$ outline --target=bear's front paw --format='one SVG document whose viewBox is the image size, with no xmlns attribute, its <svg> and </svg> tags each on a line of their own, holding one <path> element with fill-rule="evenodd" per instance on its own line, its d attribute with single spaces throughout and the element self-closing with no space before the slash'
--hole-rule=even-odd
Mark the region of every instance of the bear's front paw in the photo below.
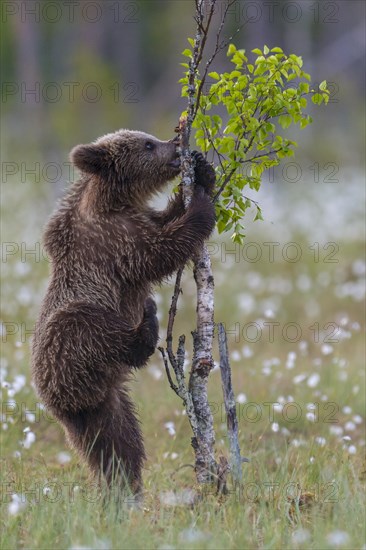
<svg viewBox="0 0 366 550">
<path fill-rule="evenodd" d="M 144 307 L 144 316 L 147 317 L 154 315 L 156 315 L 157 311 L 157 309 L 156 302 L 150 297 L 149 297 L 145 300 Z"/>
<path fill-rule="evenodd" d="M 196 186 L 200 186 L 204 188 L 205 192 L 210 196 L 212 195 L 215 184 L 215 171 L 212 165 L 206 160 L 201 152 L 197 151 L 193 151 L 192 156 L 194 160 L 195 168 L 195 182 Z"/>
<path fill-rule="evenodd" d="M 157 311 L 156 302 L 150 297 L 145 300 L 144 306 L 144 315 L 143 322 L 141 326 L 142 331 L 147 342 L 149 346 L 153 348 L 150 354 L 152 353 L 156 346 L 158 341 L 159 325 L 158 319 L 156 315 Z"/>
</svg>

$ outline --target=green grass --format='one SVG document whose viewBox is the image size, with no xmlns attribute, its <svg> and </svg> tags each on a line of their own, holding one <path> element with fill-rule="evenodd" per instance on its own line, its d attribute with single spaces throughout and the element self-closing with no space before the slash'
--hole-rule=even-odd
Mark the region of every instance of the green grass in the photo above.
<svg viewBox="0 0 366 550">
<path fill-rule="evenodd" d="M 101 548 L 208 548 L 289 548 L 365 548 L 364 491 L 365 480 L 364 357 L 364 315 L 361 292 L 363 247 L 361 239 L 340 240 L 328 233 L 325 237 L 319 220 L 320 244 L 336 240 L 339 246 L 338 263 L 315 262 L 309 247 L 315 241 L 296 231 L 296 221 L 280 236 L 270 224 L 256 224 L 248 229 L 248 241 L 298 242 L 304 252 L 301 261 L 294 263 L 284 261 L 280 254 L 272 263 L 264 256 L 258 263 L 222 261 L 220 254 L 212 254 L 216 276 L 216 320 L 226 322 L 235 390 L 238 401 L 241 453 L 252 461 L 243 465 L 243 487 L 235 491 L 229 481 L 229 495 L 217 497 L 213 487 L 203 489 L 195 485 L 189 427 L 180 402 L 168 385 L 159 355 L 153 356 L 149 367 L 138 374 L 131 385 L 142 422 L 148 456 L 144 474 L 145 498 L 142 510 L 104 503 L 86 469 L 66 444 L 61 428 L 36 407 L 37 402 L 29 375 L 29 337 L 23 330 L 32 328 L 47 277 L 48 263 L 30 258 L 24 263 L 18 251 L 4 263 L 3 323 L 16 323 L 17 334 L 3 335 L 3 400 L 1 461 L 2 481 L 1 548 Z M 210 380 L 210 399 L 215 421 L 217 454 L 228 454 L 219 370 L 214 370 Z M 189 271 L 185 279 L 183 298 L 175 333 L 189 335 L 194 323 L 194 289 Z M 18 224 L 22 212 L 6 208 L 11 232 L 3 239 L 8 242 L 26 240 Z M 166 286 L 158 292 L 162 340 L 172 288 Z M 297 323 L 302 333 L 299 341 L 290 342 L 281 332 L 288 323 Z M 243 336 L 243 327 L 252 322 L 263 331 L 257 343 Z M 336 342 L 326 342 L 330 331 L 320 332 L 328 322 L 342 329 L 336 333 Z M 278 322 L 272 342 L 264 322 Z M 268 402 L 279 402 L 285 409 L 270 410 Z M 170 435 L 165 425 L 174 422 L 175 435 Z M 33 230 L 28 238 L 29 248 L 36 238 Z M 319 323 L 319 338 L 314 335 L 314 323 Z M 35 417 L 25 415 L 26 410 L 34 411 Z M 195 504 L 189 502 L 192 494 L 196 495 Z M 292 421 L 295 412 L 302 416 Z"/>
</svg>

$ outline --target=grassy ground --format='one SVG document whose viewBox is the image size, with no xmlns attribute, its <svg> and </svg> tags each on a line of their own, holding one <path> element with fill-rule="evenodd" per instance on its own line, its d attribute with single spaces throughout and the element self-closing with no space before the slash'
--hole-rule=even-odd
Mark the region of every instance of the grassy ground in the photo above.
<svg viewBox="0 0 366 550">
<path fill-rule="evenodd" d="M 212 487 L 205 490 L 195 486 L 188 424 L 177 397 L 169 388 L 158 353 L 132 385 L 145 434 L 148 457 L 144 478 L 146 492 L 143 511 L 103 502 L 87 472 L 66 445 L 62 431 L 38 404 L 29 377 L 29 338 L 46 281 L 48 266 L 34 247 L 42 218 L 49 207 L 45 200 L 27 206 L 27 225 L 23 220 L 25 209 L 16 203 L 17 195 L 5 189 L 6 218 L 9 229 L 3 240 L 16 246 L 5 249 L 2 319 L 4 323 L 2 371 L 3 392 L 1 465 L 2 475 L 2 548 L 214 548 L 364 548 L 365 421 L 364 416 L 364 263 L 358 199 L 350 188 L 350 199 L 337 197 L 332 191 L 325 200 L 287 191 L 279 197 L 262 195 L 267 222 L 248 227 L 247 248 L 236 249 L 213 239 L 210 244 L 216 277 L 216 320 L 226 323 L 239 419 L 241 452 L 252 461 L 243 465 L 243 487 L 219 498 Z M 215 422 L 218 454 L 227 454 L 226 433 L 218 369 L 214 370 L 210 383 L 210 398 Z M 176 334 L 190 332 L 194 316 L 194 288 L 188 271 Z M 158 291 L 162 340 L 171 291 L 166 287 Z M 323 216 L 316 215 L 319 202 L 323 205 Z M 33 245 L 37 255 L 24 255 Z M 269 242 L 275 243 L 271 257 Z M 28 191 L 23 188 L 22 201 Z"/>
</svg>

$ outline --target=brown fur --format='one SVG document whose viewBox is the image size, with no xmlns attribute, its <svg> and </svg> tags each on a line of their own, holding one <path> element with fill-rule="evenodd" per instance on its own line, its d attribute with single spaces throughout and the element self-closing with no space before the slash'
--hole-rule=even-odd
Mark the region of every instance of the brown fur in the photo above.
<svg viewBox="0 0 366 550">
<path fill-rule="evenodd" d="M 71 153 L 71 160 L 81 172 L 80 180 L 74 183 L 47 225 L 44 237 L 46 250 L 52 261 L 51 278 L 37 323 L 32 352 L 32 369 L 37 391 L 47 407 L 64 426 L 69 441 L 87 461 L 94 472 L 103 474 L 109 483 L 115 478 L 123 484 L 126 479 L 134 492 L 141 490 L 141 470 L 145 456 L 141 432 L 126 387 L 131 369 L 144 366 L 155 349 L 159 337 L 155 303 L 150 296 L 152 284 L 159 283 L 187 262 L 197 248 L 210 234 L 214 225 L 214 208 L 209 196 L 214 184 L 214 170 L 196 153 L 196 187 L 190 207 L 185 211 L 180 192 L 164 211 L 158 212 L 148 207 L 147 200 L 180 172 L 175 140 L 161 141 L 142 132 L 123 130 L 103 137 L 91 144 L 77 146 Z"/>
</svg>

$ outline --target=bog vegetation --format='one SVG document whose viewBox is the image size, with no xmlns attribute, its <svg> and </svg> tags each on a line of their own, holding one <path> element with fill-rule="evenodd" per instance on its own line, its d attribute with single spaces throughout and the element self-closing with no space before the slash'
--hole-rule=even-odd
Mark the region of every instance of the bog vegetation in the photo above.
<svg viewBox="0 0 366 550">
<path fill-rule="evenodd" d="M 66 445 L 62 431 L 38 401 L 30 381 L 29 342 L 50 266 L 39 241 L 41 222 L 47 217 L 54 202 L 50 192 L 29 178 L 20 183 L 18 174 L 8 176 L 2 192 L 3 243 L 2 355 L 1 476 L 1 548 L 105 549 L 110 548 L 292 548 L 364 548 L 365 423 L 364 412 L 364 287 L 363 208 L 359 195 L 361 177 L 355 170 L 348 175 L 346 192 L 341 182 L 329 181 L 329 171 L 319 168 L 315 184 L 310 160 L 295 186 L 282 180 L 283 171 L 275 171 L 276 187 L 267 181 L 265 171 L 292 153 L 294 142 L 278 132 L 293 122 L 303 127 L 311 120 L 303 111 L 310 88 L 299 57 L 286 55 L 276 47 L 254 51 L 255 61 L 232 45 L 228 52 L 235 69 L 226 73 L 210 72 L 210 87 L 202 89 L 202 107 L 195 120 L 197 145 L 210 155 L 218 150 L 218 179 L 233 165 L 236 171 L 217 203 L 219 233 L 208 242 L 216 282 L 216 316 L 225 323 L 228 335 L 242 454 L 251 460 L 243 466 L 243 487 L 236 489 L 229 483 L 227 495 L 194 485 L 189 424 L 178 399 L 168 386 L 159 353 L 131 384 L 143 426 L 148 456 L 144 478 L 146 492 L 143 511 L 105 502 L 91 477 Z M 227 456 L 226 422 L 217 363 L 210 379 L 209 391 L 218 453 Z M 184 277 L 184 298 L 176 325 L 177 333 L 189 333 L 193 325 L 195 289 L 189 271 Z M 162 328 L 166 326 L 171 297 L 171 287 L 156 290 Z M 70 143 L 70 117 L 77 118 L 71 108 L 65 116 L 64 104 L 55 108 L 64 142 Z M 323 83 L 312 97 L 316 104 L 326 100 L 327 93 Z M 240 217 L 249 208 L 246 217 L 245 232 Z M 264 222 L 252 224 L 250 218 L 263 217 Z M 251 142 L 251 135 L 258 130 L 258 140 Z"/>
</svg>

